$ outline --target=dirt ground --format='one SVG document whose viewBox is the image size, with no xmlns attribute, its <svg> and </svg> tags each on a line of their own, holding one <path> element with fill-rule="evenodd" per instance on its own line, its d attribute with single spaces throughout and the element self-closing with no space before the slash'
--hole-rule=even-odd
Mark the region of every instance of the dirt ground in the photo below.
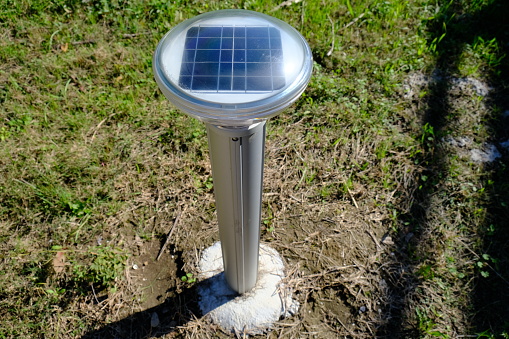
<svg viewBox="0 0 509 339">
<path fill-rule="evenodd" d="M 0 190 L 0 338 L 247 338 L 247 333 L 225 333 L 200 313 L 197 264 L 203 251 L 219 239 L 205 125 L 172 107 L 154 83 L 151 58 L 160 36 L 186 18 L 220 8 L 244 8 L 272 14 L 300 30 L 313 49 L 314 69 L 308 88 L 292 106 L 268 121 L 262 206 L 261 242 L 279 251 L 286 264 L 285 282 L 301 307 L 294 316 L 278 321 L 262 338 L 391 338 L 505 336 L 509 333 L 509 259 L 508 204 L 509 108 L 507 78 L 507 28 L 501 16 L 507 6 L 505 1 L 327 1 L 243 2 L 193 1 L 13 1 L 0 6 L 3 32 L 0 72 L 1 125 Z"/>
<path fill-rule="evenodd" d="M 321 204 L 306 206 L 298 198 L 267 193 L 267 204 L 271 204 L 276 216 L 274 232 L 265 232 L 261 241 L 278 250 L 286 261 L 287 277 L 285 282 L 301 305 L 297 316 L 282 321 L 273 333 L 293 337 L 328 337 L 342 335 L 348 336 L 368 328 L 372 331 L 368 336 L 376 334 L 376 328 L 384 318 L 383 311 L 388 301 L 381 298 L 388 283 L 382 275 L 381 263 L 391 256 L 392 239 L 384 233 L 383 219 L 374 206 L 355 207 L 348 204 L 337 204 L 325 207 Z M 134 337 L 143 337 L 150 332 L 154 335 L 182 334 L 182 330 L 195 326 L 208 328 L 197 337 L 208 337 L 219 333 L 214 325 L 200 319 L 202 315 L 197 307 L 196 285 L 183 282 L 178 279 L 188 272 L 197 275 L 196 266 L 201 250 L 217 240 L 217 235 L 204 223 L 185 223 L 193 217 L 183 215 L 178 230 L 174 233 L 176 241 L 157 259 L 163 240 L 141 243 L 137 255 L 129 259 L 122 299 L 126 299 L 128 293 L 134 307 L 119 310 L 118 319 L 123 319 L 96 334 L 102 333 L 106 330 Z M 129 246 L 138 246 L 135 238 Z M 285 210 L 285 214 L 279 217 L 281 208 Z M 195 316 L 194 320 L 188 318 L 190 313 Z M 209 237 L 203 236 L 204 227 Z M 134 331 L 140 323 L 145 325 Z"/>
<path fill-rule="evenodd" d="M 390 217 L 382 206 L 394 199 L 391 195 L 377 196 L 359 184 L 344 192 L 335 192 L 334 196 L 320 199 L 302 183 L 302 170 L 291 163 L 299 162 L 299 147 L 306 147 L 304 143 L 296 143 L 292 140 L 273 140 L 270 135 L 267 142 L 262 220 L 266 221 L 262 229 L 262 242 L 276 249 L 285 260 L 287 275 L 285 282 L 301 305 L 298 315 L 280 321 L 268 335 L 272 337 L 326 338 L 343 336 L 360 338 L 374 336 L 387 320 L 386 309 L 392 305 L 387 289 L 398 284 L 394 278 L 395 240 L 390 237 L 386 222 Z M 211 189 L 205 189 L 198 200 L 188 184 L 180 188 L 175 184 L 170 187 L 160 187 L 143 198 L 143 203 L 158 207 L 158 212 L 148 219 L 144 227 L 149 233 L 163 235 L 142 239 L 121 227 L 115 240 L 125 242 L 125 246 L 134 250 L 135 255 L 129 258 L 125 280 L 118 292 L 107 299 L 111 324 L 85 336 L 91 338 L 113 335 L 130 338 L 187 336 L 201 338 L 226 336 L 214 324 L 210 324 L 202 316 L 197 305 L 196 283 L 183 282 L 180 278 L 189 273 L 197 277 L 196 268 L 201 251 L 218 240 L 217 222 L 215 218 L 213 193 Z M 359 144 L 351 146 L 353 150 L 341 150 L 340 156 L 347 160 L 347 154 L 352 151 L 357 160 L 370 155 Z M 325 170 L 317 175 L 325 177 L 324 182 L 341 180 L 341 174 Z M 203 178 L 210 176 L 210 169 L 206 157 L 203 162 L 195 165 L 203 167 Z M 125 215 L 126 220 L 133 220 L 138 212 L 134 209 Z M 156 260 L 169 233 L 171 237 L 165 249 Z M 413 234 L 409 233 L 404 241 L 411 242 Z M 174 189 L 180 196 L 172 196 Z M 311 163 L 317 159 L 304 159 Z M 317 157 L 328 156 L 317 153 Z"/>
<path fill-rule="evenodd" d="M 362 142 L 362 134 L 352 143 L 329 146 L 339 136 L 324 134 L 310 145 L 306 141 L 309 130 L 304 120 L 292 124 L 288 115 L 269 124 L 266 148 L 262 216 L 261 241 L 277 250 L 285 260 L 286 276 L 285 283 L 301 306 L 296 316 L 279 321 L 265 336 L 271 338 L 328 338 L 343 337 L 368 338 L 375 337 L 416 337 L 414 315 L 405 313 L 419 302 L 416 293 L 425 281 L 417 281 L 416 268 L 409 265 L 408 257 L 423 238 L 414 234 L 415 226 L 392 214 L 392 206 L 398 206 L 398 211 L 406 211 L 413 204 L 419 167 L 410 162 L 407 148 L 389 158 L 375 159 L 374 143 Z M 92 307 L 98 320 L 109 319 L 109 324 L 89 333 L 85 338 L 120 337 L 124 338 L 171 337 L 209 338 L 230 336 L 200 314 L 197 291 L 200 282 L 191 280 L 198 276 L 197 265 L 202 251 L 219 240 L 212 186 L 204 184 L 210 182 L 210 165 L 206 152 L 200 162 L 175 164 L 178 154 L 166 156 L 145 164 L 147 171 L 139 173 L 139 187 L 117 185 L 120 191 L 140 192 L 132 203 L 133 207 L 111 222 L 121 225 L 118 234 L 105 236 L 134 250 L 127 266 L 125 281 L 121 281 L 119 290 Z M 409 77 L 409 81 L 402 89 L 402 98 L 410 102 L 432 79 L 418 75 Z M 398 182 L 369 190 L 360 179 L 348 182 L 349 178 L 376 178 L 375 182 L 382 182 L 384 161 L 390 161 L 394 172 L 387 178 Z M 443 144 L 457 149 L 458 154 L 467 157 L 471 153 L 445 139 Z M 163 179 L 151 186 L 147 186 L 148 171 Z M 306 185 L 310 171 L 318 184 Z M 399 232 L 394 231 L 395 219 L 399 226 Z M 477 90 L 475 84 L 466 85 L 472 90 Z M 140 224 L 134 226 L 131 220 L 140 220 Z M 192 282 L 181 280 L 186 274 Z M 147 235 L 140 238 L 140 228 Z M 378 165 L 359 167 L 363 163 Z M 409 103 L 409 114 L 415 113 Z"/>
</svg>

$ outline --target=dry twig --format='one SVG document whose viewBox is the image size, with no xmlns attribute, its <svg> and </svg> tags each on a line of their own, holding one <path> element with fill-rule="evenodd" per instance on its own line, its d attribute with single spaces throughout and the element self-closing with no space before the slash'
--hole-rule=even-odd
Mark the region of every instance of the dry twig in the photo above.
<svg viewBox="0 0 509 339">
<path fill-rule="evenodd" d="M 75 46 L 79 45 L 90 44 L 95 44 L 96 42 L 95 40 L 91 39 L 88 40 L 78 41 L 71 42 L 71 45 Z"/>
<path fill-rule="evenodd" d="M 351 26 L 357 22 L 359 20 L 366 14 L 364 13 L 361 14 L 353 20 L 346 25 L 340 29 L 339 29 L 338 33 L 343 30 Z"/>
<path fill-rule="evenodd" d="M 118 113 L 113 113 L 108 116 L 108 117 L 103 119 L 96 127 L 94 131 L 90 140 L 91 143 L 94 139 L 96 135 L 96 134 L 101 127 L 106 121 Z"/>
<path fill-rule="evenodd" d="M 151 32 L 143 32 L 141 33 L 124 34 L 123 33 L 122 37 L 128 39 L 138 37 L 138 36 L 149 35 L 154 34 Z"/>
<path fill-rule="evenodd" d="M 335 32 L 334 34 L 335 29 L 334 27 L 334 23 L 330 16 L 328 14 L 328 18 L 331 23 L 332 27 L 332 42 L 330 50 L 328 51 L 326 55 L 329 56 L 333 53 L 334 49 L 335 37 Z"/>
<path fill-rule="evenodd" d="M 166 248 L 173 233 L 176 228 L 177 225 L 183 212 L 179 212 L 167 236 L 165 241 L 158 254 L 156 258 L 157 262 L 159 260 L 162 254 Z"/>
<path fill-rule="evenodd" d="M 359 207 L 355 198 L 354 197 L 354 196 L 350 190 L 351 189 L 347 189 L 348 192 L 356 208 L 358 209 Z"/>
<path fill-rule="evenodd" d="M 283 7 L 292 5 L 294 3 L 298 3 L 302 1 L 303 0 L 287 0 L 278 5 L 271 10 L 271 12 L 277 11 L 279 9 Z"/>
</svg>

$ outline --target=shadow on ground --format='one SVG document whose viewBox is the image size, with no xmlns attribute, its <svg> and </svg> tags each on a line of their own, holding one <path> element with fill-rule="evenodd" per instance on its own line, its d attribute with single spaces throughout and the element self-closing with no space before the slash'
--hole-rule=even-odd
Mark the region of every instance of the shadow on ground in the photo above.
<svg viewBox="0 0 509 339">
<path fill-rule="evenodd" d="M 174 297 L 169 298 L 159 305 L 131 315 L 121 320 L 111 323 L 104 327 L 90 332 L 84 335 L 82 339 L 119 338 L 139 339 L 143 338 L 158 338 L 173 333 L 178 333 L 177 327 L 184 325 L 201 313 L 198 306 L 198 291 L 202 288 L 206 289 L 213 285 L 217 285 L 218 279 L 225 280 L 224 273 L 221 273 L 201 281 L 180 293 L 174 293 Z M 233 294 L 220 300 L 216 300 L 214 304 L 218 307 L 238 296 Z"/>
<path fill-rule="evenodd" d="M 128 339 L 157 338 L 172 333 L 178 333 L 177 326 L 183 326 L 194 317 L 194 314 L 199 312 L 197 305 L 196 294 L 196 287 L 192 287 L 181 293 L 175 294 L 175 296 L 167 299 L 159 305 L 131 315 L 121 320 L 109 324 L 101 328 L 89 332 L 81 338 L 85 339 L 130 338 Z"/>
<path fill-rule="evenodd" d="M 418 302 L 417 291 L 430 272 L 418 272 L 419 268 L 426 267 L 423 262 L 435 260 L 418 255 L 420 247 L 442 244 L 429 244 L 426 234 L 432 231 L 431 220 L 437 203 L 433 200 L 446 183 L 450 174 L 444 149 L 440 144 L 444 136 L 448 135 L 455 125 L 450 81 L 459 75 L 459 67 L 464 50 L 480 41 L 485 42 L 497 41 L 498 49 L 491 52 L 490 69 L 483 71 L 491 92 L 484 99 L 490 114 L 481 122 L 490 134 L 487 142 L 498 145 L 509 140 L 509 119 L 506 115 L 509 109 L 509 46 L 509 2 L 505 0 L 485 1 L 438 1 L 439 12 L 428 22 L 429 45 L 437 54 L 435 69 L 430 72 L 432 80 L 428 85 L 425 106 L 426 110 L 421 117 L 425 154 L 420 160 L 423 166 L 423 171 L 416 180 L 421 187 L 414 192 L 412 207 L 409 212 L 399 216 L 400 237 L 396 254 L 399 273 L 388 279 L 390 283 L 390 303 L 387 310 L 390 314 L 388 323 L 379 328 L 377 337 L 418 337 L 431 334 L 432 328 L 421 322 L 413 329 L 408 321 Z M 486 188 L 486 199 L 479 202 L 478 208 L 485 211 L 483 222 L 470 232 L 476 239 L 476 256 L 486 256 L 482 264 L 487 266 L 488 274 L 476 271 L 471 295 L 465 296 L 470 300 L 471 308 L 465 311 L 465 328 L 451 328 L 448 333 L 465 334 L 488 334 L 499 335 L 509 330 L 509 208 L 509 177 L 507 170 L 509 159 L 507 152 L 503 147 L 498 147 L 502 156 L 492 163 L 479 164 L 479 183 Z M 427 139 L 426 132 L 433 138 Z"/>
</svg>

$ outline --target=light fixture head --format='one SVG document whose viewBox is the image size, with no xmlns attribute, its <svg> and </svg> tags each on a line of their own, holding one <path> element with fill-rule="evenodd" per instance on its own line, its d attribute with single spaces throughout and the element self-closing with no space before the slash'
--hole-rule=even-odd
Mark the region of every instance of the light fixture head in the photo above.
<svg viewBox="0 0 509 339">
<path fill-rule="evenodd" d="M 183 22 L 176 26 L 163 37 L 156 49 L 153 60 L 153 67 L 156 81 L 166 98 L 189 115 L 208 123 L 223 126 L 247 126 L 275 115 L 295 101 L 305 89 L 310 78 L 312 69 L 312 54 L 307 42 L 294 28 L 280 20 L 264 14 L 246 10 L 221 10 L 203 14 Z"/>
</svg>

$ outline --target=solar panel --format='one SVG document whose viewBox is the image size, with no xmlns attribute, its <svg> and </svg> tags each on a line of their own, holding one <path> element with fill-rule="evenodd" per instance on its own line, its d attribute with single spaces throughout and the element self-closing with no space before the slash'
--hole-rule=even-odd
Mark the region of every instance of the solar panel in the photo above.
<svg viewBox="0 0 509 339">
<path fill-rule="evenodd" d="M 194 26 L 187 31 L 179 78 L 179 86 L 192 91 L 217 92 L 270 92 L 283 88 L 285 84 L 282 45 L 280 32 L 277 28 L 269 26 Z"/>
</svg>

